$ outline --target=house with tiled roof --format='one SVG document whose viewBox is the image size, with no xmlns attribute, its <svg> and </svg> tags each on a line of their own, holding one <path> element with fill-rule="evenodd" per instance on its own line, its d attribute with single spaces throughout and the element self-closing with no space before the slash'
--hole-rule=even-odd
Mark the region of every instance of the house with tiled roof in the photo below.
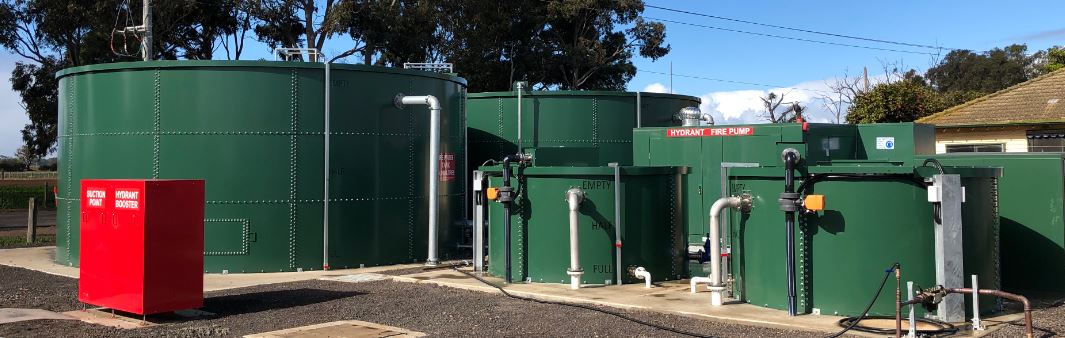
<svg viewBox="0 0 1065 338">
<path fill-rule="evenodd" d="M 1065 68 L 1050 73 L 920 119 L 916 122 L 936 125 L 937 153 L 970 152 L 1065 152 Z"/>
</svg>

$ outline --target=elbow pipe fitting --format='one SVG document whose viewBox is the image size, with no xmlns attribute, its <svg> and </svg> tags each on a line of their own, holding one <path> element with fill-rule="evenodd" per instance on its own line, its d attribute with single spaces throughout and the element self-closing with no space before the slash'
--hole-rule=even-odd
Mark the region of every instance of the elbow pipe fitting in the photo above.
<svg viewBox="0 0 1065 338">
<path fill-rule="evenodd" d="M 650 272 L 643 267 L 637 267 L 633 272 L 633 274 L 636 278 L 644 280 L 645 284 L 645 288 L 650 288 L 652 287 L 651 283 L 652 279 Z"/>
</svg>

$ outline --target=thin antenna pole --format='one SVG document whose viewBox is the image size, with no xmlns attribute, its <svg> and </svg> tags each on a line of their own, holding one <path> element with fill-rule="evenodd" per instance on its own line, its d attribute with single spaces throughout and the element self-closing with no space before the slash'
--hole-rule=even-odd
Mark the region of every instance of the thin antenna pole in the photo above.
<svg viewBox="0 0 1065 338">
<path fill-rule="evenodd" d="M 143 57 L 143 61 L 149 61 L 153 59 L 152 48 L 153 41 L 152 34 L 151 0 L 143 0 L 142 24 L 143 26 L 144 36 L 142 45 Z"/>
<path fill-rule="evenodd" d="M 863 67 L 864 87 L 864 89 L 867 93 L 870 89 L 870 84 L 868 76 L 868 72 L 867 67 Z"/>
<path fill-rule="evenodd" d="M 669 66 L 669 93 L 672 94 L 673 92 L 673 66 L 672 61 L 670 61 Z"/>
</svg>

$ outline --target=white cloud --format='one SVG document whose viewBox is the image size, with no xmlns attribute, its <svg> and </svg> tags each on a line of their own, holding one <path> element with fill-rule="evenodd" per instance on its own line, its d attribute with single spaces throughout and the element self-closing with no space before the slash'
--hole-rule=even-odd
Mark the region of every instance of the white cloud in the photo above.
<svg viewBox="0 0 1065 338">
<path fill-rule="evenodd" d="M 648 85 L 641 91 L 643 92 L 662 93 L 668 93 L 669 89 L 664 85 L 656 82 Z"/>
<path fill-rule="evenodd" d="M 703 112 L 711 114 L 717 124 L 735 124 L 768 123 L 762 116 L 764 110 L 761 98 L 771 92 L 779 95 L 784 94 L 784 103 L 797 102 L 806 108 L 805 115 L 808 122 L 823 123 L 835 123 L 836 119 L 832 111 L 825 107 L 826 101 L 821 97 L 830 93 L 828 84 L 835 81 L 831 78 L 824 80 L 805 81 L 786 88 L 757 89 L 711 92 L 701 96 L 702 100 L 700 108 Z M 871 76 L 871 82 L 878 83 L 884 76 Z M 782 111 L 784 106 L 777 110 Z"/>
</svg>

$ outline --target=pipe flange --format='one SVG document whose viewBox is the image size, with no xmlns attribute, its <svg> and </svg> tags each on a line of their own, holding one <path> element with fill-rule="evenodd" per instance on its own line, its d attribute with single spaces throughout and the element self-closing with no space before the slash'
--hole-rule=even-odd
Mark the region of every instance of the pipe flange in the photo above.
<svg viewBox="0 0 1065 338">
<path fill-rule="evenodd" d="M 403 97 L 407 96 L 406 95 L 402 93 L 397 93 L 395 97 L 394 96 L 393 105 L 398 109 L 405 109 L 405 105 L 402 101 Z"/>
<path fill-rule="evenodd" d="M 583 275 L 584 271 L 583 269 L 575 270 L 573 270 L 567 269 L 567 275 L 572 276 L 578 276 Z"/>
<path fill-rule="evenodd" d="M 720 292 L 728 290 L 726 286 L 707 286 L 708 290 L 712 291 L 716 291 Z"/>
</svg>

